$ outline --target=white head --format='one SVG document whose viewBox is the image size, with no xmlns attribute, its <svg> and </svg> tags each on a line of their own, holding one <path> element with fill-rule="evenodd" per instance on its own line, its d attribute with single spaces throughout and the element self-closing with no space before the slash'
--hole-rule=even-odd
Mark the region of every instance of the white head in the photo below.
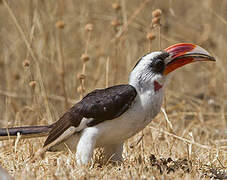
<svg viewBox="0 0 227 180">
<path fill-rule="evenodd" d="M 215 59 L 205 50 L 199 46 L 193 44 L 187 43 L 179 43 L 181 44 L 176 44 L 167 48 L 163 51 L 158 51 L 147 54 L 140 59 L 135 66 L 132 71 L 130 75 L 129 84 L 135 87 L 139 93 L 148 90 L 152 90 L 156 92 L 163 90 L 166 84 L 166 80 L 169 76 L 169 73 L 173 71 L 178 68 L 190 63 L 197 61 L 215 61 Z"/>
</svg>

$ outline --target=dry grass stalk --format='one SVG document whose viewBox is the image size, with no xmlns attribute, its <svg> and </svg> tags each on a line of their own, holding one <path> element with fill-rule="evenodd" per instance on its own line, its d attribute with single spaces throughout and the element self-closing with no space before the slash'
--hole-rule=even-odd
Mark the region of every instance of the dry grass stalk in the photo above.
<svg viewBox="0 0 227 180">
<path fill-rule="evenodd" d="M 60 76 L 61 76 L 61 80 L 63 95 L 65 99 L 65 108 L 66 110 L 69 106 L 67 93 L 66 89 L 65 76 L 66 71 L 65 70 L 65 61 L 63 53 L 62 36 L 62 31 L 65 26 L 65 23 L 62 21 L 57 21 L 56 26 L 59 29 L 57 33 L 58 50 L 59 54 L 58 53 L 61 65 Z"/>
<path fill-rule="evenodd" d="M 87 53 L 88 53 L 88 49 L 90 42 L 91 38 L 91 34 L 93 30 L 93 24 L 86 24 L 85 29 L 85 30 L 87 33 L 87 37 L 85 49 L 85 53 L 82 54 L 80 59 L 82 60 L 83 65 L 82 70 L 82 74 L 78 75 L 78 79 L 80 80 L 80 87 L 78 87 L 77 91 L 81 93 L 81 99 L 84 95 L 86 90 L 85 87 L 86 67 L 86 62 L 88 62 L 90 58 Z"/>
<path fill-rule="evenodd" d="M 152 32 L 148 32 L 150 33 L 147 33 L 146 39 L 147 38 L 149 43 L 148 50 L 150 53 L 152 50 L 152 42 L 156 37 Z"/>
<path fill-rule="evenodd" d="M 163 133 L 167 135 L 175 138 L 184 142 L 195 145 L 201 148 L 208 149 L 212 149 L 212 147 L 205 145 L 192 141 L 185 138 L 183 138 L 179 136 L 173 134 L 161 129 L 153 128 L 155 127 L 149 127 L 152 129 Z"/>
<path fill-rule="evenodd" d="M 172 133 L 173 131 L 173 126 L 170 120 L 169 119 L 167 114 L 164 108 L 161 108 L 161 110 L 164 116 L 167 123 L 168 124 L 171 131 Z"/>
<path fill-rule="evenodd" d="M 3 2 L 15 24 L 23 38 L 24 42 L 25 43 L 28 50 L 33 60 L 34 64 L 36 64 L 36 66 L 38 73 L 38 77 L 41 88 L 41 93 L 44 99 L 45 104 L 48 116 L 48 119 L 50 123 L 54 121 L 53 120 L 50 109 L 49 105 L 46 91 L 43 80 L 40 68 L 38 63 L 38 59 L 36 58 L 35 53 L 34 53 L 28 40 L 16 17 L 10 7 L 6 1 L 7 0 L 3 0 Z"/>
<path fill-rule="evenodd" d="M 106 67 L 105 71 L 106 69 L 105 73 L 106 71 L 106 76 L 105 81 L 106 79 L 105 86 L 105 87 L 109 87 L 109 60 L 110 62 L 109 56 L 106 61 Z"/>
<path fill-rule="evenodd" d="M 0 95 L 5 96 L 12 98 L 21 99 L 30 99 L 33 97 L 26 95 L 18 95 L 18 93 L 14 93 L 7 91 L 0 90 Z M 49 99 L 60 101 L 65 101 L 65 98 L 62 96 L 55 95 L 53 94 L 49 94 L 48 96 L 48 100 Z M 74 99 L 68 99 L 69 103 L 74 104 L 78 101 Z"/>
<path fill-rule="evenodd" d="M 160 23 L 161 19 L 162 11 L 159 9 L 157 9 L 153 11 L 152 14 L 153 18 L 152 19 L 151 27 L 152 29 L 157 28 L 158 28 L 158 33 L 159 43 L 159 47 L 160 51 L 162 49 L 161 44 L 161 21 Z"/>
<path fill-rule="evenodd" d="M 127 32 L 128 27 L 133 21 L 140 12 L 144 9 L 146 5 L 149 1 L 150 0 L 144 0 L 140 5 L 129 18 L 129 21 L 128 19 L 127 24 L 125 24 L 121 31 L 118 32 L 114 38 L 114 39 L 111 40 L 111 42 L 112 42 L 121 38 L 122 35 Z"/>
</svg>

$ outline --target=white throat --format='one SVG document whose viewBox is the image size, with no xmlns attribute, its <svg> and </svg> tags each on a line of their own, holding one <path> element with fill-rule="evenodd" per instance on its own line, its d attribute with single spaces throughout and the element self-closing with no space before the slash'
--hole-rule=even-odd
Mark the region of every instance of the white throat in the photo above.
<svg viewBox="0 0 227 180">
<path fill-rule="evenodd" d="M 165 83 L 166 79 L 161 75 L 151 75 L 148 79 L 147 77 L 143 78 L 144 76 L 139 75 L 137 76 L 134 74 L 132 74 L 130 75 L 129 84 L 136 88 L 137 92 L 139 93 L 143 93 L 147 91 L 154 91 L 154 93 L 159 93 L 159 91 L 163 91 L 165 87 Z"/>
<path fill-rule="evenodd" d="M 163 99 L 165 86 L 166 82 L 166 76 L 165 76 L 161 74 L 152 72 L 149 67 L 149 62 L 145 59 L 141 59 L 141 60 L 133 70 L 130 75 L 129 80 L 129 84 L 133 86 L 136 90 L 138 94 L 138 100 L 142 106 L 143 110 L 145 110 L 146 113 L 145 113 L 149 121 L 155 117 L 160 111 Z"/>
</svg>

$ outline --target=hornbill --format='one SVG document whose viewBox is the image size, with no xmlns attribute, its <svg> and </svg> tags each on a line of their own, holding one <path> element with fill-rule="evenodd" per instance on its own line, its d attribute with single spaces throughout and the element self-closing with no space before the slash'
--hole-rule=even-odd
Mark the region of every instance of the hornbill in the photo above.
<svg viewBox="0 0 227 180">
<path fill-rule="evenodd" d="M 48 136 L 41 151 L 39 152 L 52 151 L 60 151 L 68 148 L 72 151 L 76 153 L 77 164 L 85 164 L 89 163 L 92 157 L 94 149 L 100 147 L 104 148 L 104 156 L 112 161 L 121 161 L 124 141 L 131 137 L 145 128 L 160 111 L 163 99 L 165 86 L 170 73 L 176 69 L 190 63 L 198 61 L 215 61 L 215 58 L 210 55 L 207 51 L 200 46 L 188 43 L 179 43 L 171 46 L 162 51 L 153 52 L 143 55 L 134 67 L 130 75 L 128 84 L 117 85 L 103 89 L 94 90 L 88 94 L 79 102 L 72 107 L 57 121 L 51 125 L 47 126 L 33 126 L 9 128 L 4 128 L 0 129 L 0 140 L 7 139 L 10 137 L 16 137 L 19 132 L 24 137 L 31 137 Z"/>
</svg>

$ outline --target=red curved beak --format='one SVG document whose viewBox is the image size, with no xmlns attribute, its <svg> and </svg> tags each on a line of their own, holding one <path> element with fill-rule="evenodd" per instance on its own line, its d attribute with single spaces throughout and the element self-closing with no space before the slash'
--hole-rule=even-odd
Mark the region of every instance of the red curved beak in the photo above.
<svg viewBox="0 0 227 180">
<path fill-rule="evenodd" d="M 166 75 L 171 72 L 178 68 L 190 63 L 198 61 L 215 61 L 215 58 L 210 55 L 206 50 L 201 47 L 200 46 L 189 43 L 179 43 L 181 44 L 176 44 L 165 49 L 165 51 L 169 53 L 170 56 L 167 58 L 166 67 L 164 71 L 164 75 Z"/>
</svg>

